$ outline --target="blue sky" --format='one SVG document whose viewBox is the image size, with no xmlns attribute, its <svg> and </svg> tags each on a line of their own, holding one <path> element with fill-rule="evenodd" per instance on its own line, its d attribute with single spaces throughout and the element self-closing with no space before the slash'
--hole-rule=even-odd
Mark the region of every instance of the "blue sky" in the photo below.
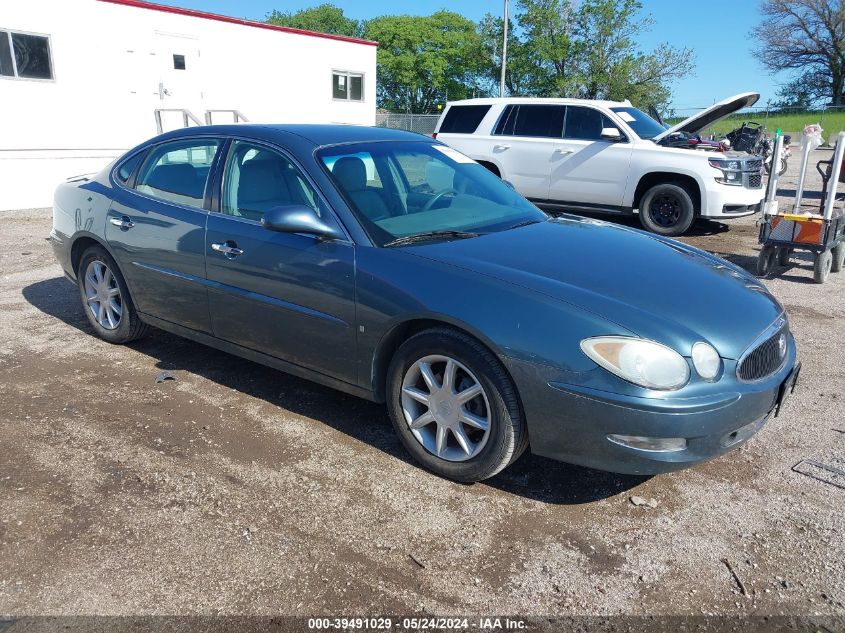
<svg viewBox="0 0 845 633">
<path fill-rule="evenodd" d="M 642 49 L 648 51 L 663 41 L 677 47 L 687 46 L 696 53 L 696 67 L 693 75 L 673 84 L 673 106 L 680 111 L 709 105 L 730 95 L 746 91 L 761 92 L 760 107 L 769 99 L 775 100 L 779 85 L 789 78 L 784 76 L 771 77 L 750 54 L 753 43 L 748 33 L 760 20 L 758 0 L 643 0 L 644 12 L 651 14 L 655 22 L 650 32 L 643 33 L 640 39 Z M 202 10 L 249 19 L 263 20 L 271 10 L 294 11 L 328 1 L 342 8 L 349 17 L 364 19 L 388 13 L 429 14 L 442 6 L 477 21 L 487 12 L 501 14 L 503 2 L 499 0 L 462 0 L 392 3 L 368 0 L 152 0 L 164 4 Z"/>
</svg>

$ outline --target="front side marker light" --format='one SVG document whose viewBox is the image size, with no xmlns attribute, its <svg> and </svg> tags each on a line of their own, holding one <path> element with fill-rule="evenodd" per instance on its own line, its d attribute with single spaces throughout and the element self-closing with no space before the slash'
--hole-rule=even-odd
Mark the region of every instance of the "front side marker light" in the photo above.
<svg viewBox="0 0 845 633">
<path fill-rule="evenodd" d="M 684 438 L 663 438 L 653 437 L 610 434 L 606 438 L 612 442 L 626 447 L 644 451 L 659 452 L 677 452 L 687 449 L 687 440 Z"/>
</svg>

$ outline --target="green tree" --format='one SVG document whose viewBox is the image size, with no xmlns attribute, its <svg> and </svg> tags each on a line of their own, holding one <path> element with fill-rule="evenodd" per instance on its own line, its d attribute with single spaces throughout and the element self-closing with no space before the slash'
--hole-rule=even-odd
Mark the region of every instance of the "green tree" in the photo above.
<svg viewBox="0 0 845 633">
<path fill-rule="evenodd" d="M 345 16 L 342 9 L 329 3 L 325 3 L 314 7 L 301 10 L 294 13 L 290 12 L 283 13 L 275 10 L 267 16 L 266 22 L 277 25 L 331 34 L 353 37 L 361 37 L 364 28 L 361 22 Z"/>
<path fill-rule="evenodd" d="M 663 44 L 648 53 L 639 50 L 636 35 L 653 27 L 653 19 L 649 16 L 641 17 L 642 4 L 637 0 L 583 0 L 577 3 L 567 0 L 518 0 L 517 21 L 525 56 L 535 62 L 531 67 L 534 77 L 530 82 L 540 96 L 562 96 L 595 99 L 630 99 L 636 104 L 662 106 L 671 98 L 671 81 L 690 74 L 694 66 L 692 52 L 687 48 L 679 49 Z"/>
<path fill-rule="evenodd" d="M 383 16 L 367 21 L 365 36 L 380 43 L 377 54 L 378 68 L 377 96 L 379 107 L 415 113 L 437 112 L 437 106 L 448 100 L 468 98 L 480 92 L 479 73 L 482 65 L 484 52 L 475 23 L 454 12 L 439 11 L 429 16 Z"/>
<path fill-rule="evenodd" d="M 506 94 L 513 96 L 529 96 L 546 92 L 548 86 L 544 85 L 547 79 L 533 56 L 530 44 L 521 40 L 517 35 L 513 21 L 509 20 L 507 62 L 505 77 Z M 477 27 L 485 51 L 478 79 L 478 84 L 487 96 L 499 96 L 502 58 L 503 19 L 487 13 Z"/>
</svg>

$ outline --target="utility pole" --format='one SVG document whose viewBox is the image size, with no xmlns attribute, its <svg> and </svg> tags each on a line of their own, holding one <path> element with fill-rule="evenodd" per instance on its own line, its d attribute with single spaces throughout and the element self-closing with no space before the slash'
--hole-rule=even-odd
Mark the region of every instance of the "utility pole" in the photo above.
<svg viewBox="0 0 845 633">
<path fill-rule="evenodd" d="M 506 72 L 507 54 L 508 32 L 508 24 L 509 20 L 508 11 L 508 0 L 504 0 L 503 40 L 502 59 L 501 77 L 500 84 L 500 97 L 505 97 L 505 80 Z"/>
</svg>

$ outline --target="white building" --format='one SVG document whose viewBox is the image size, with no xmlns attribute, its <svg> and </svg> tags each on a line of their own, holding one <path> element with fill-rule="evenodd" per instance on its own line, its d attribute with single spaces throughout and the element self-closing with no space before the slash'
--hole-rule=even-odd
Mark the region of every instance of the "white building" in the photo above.
<svg viewBox="0 0 845 633">
<path fill-rule="evenodd" d="M 0 210 L 50 206 L 55 184 L 71 176 L 97 171 L 121 153 L 157 133 L 156 109 L 164 130 L 182 127 L 186 110 L 203 123 L 209 110 L 213 123 L 231 123 L 236 109 L 251 122 L 375 124 L 376 44 L 368 41 L 296 30 L 230 17 L 148 3 L 141 0 L 1 0 L 0 5 Z"/>
</svg>

